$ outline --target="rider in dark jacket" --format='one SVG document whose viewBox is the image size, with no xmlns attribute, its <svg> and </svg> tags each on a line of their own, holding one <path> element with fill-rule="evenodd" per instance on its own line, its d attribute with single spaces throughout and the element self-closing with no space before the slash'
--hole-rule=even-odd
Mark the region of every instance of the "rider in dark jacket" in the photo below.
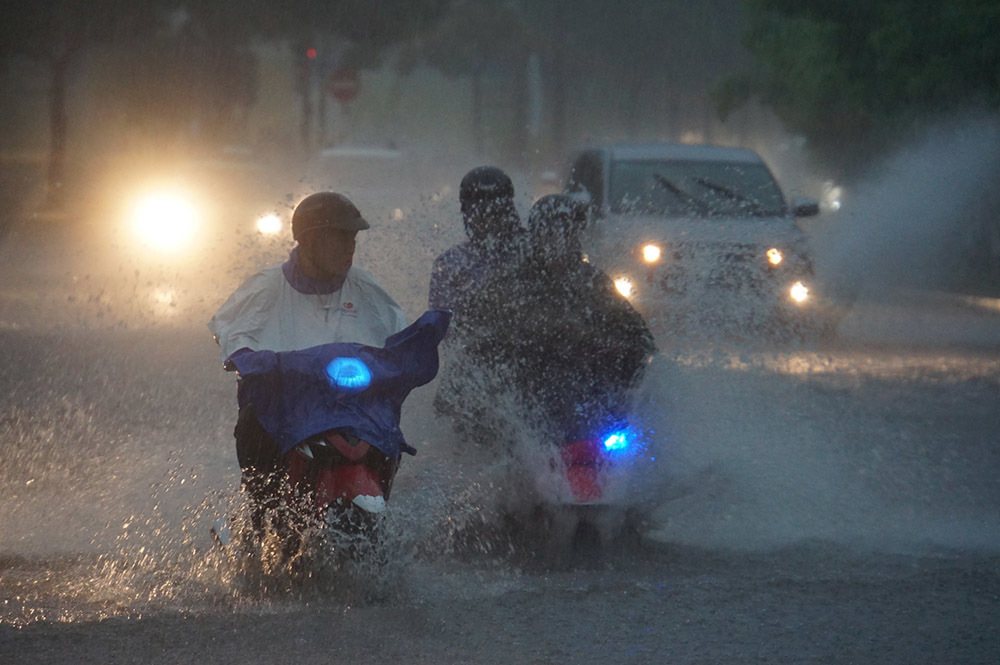
<svg viewBox="0 0 1000 665">
<path fill-rule="evenodd" d="M 464 310 L 470 299 L 476 297 L 492 272 L 514 260 L 524 233 L 514 203 L 514 189 L 510 177 L 498 167 L 482 166 L 469 171 L 461 181 L 459 196 L 464 226 L 468 239 L 438 256 L 433 265 L 428 298 L 430 309 L 452 309 L 455 314 L 454 324 L 459 324 Z"/>
<path fill-rule="evenodd" d="M 546 425 L 552 427 L 569 440 L 586 437 L 598 419 L 625 417 L 631 395 L 655 349 L 651 333 L 642 317 L 618 292 L 609 276 L 583 259 L 579 236 L 585 221 L 585 210 L 566 195 L 550 195 L 538 200 L 529 213 L 528 237 L 519 260 L 492 274 L 466 318 L 474 328 L 493 332 L 480 343 L 480 363 L 507 373 L 524 403 Z"/>
<path fill-rule="evenodd" d="M 452 328 L 443 346 L 445 361 L 434 403 L 437 413 L 451 415 L 458 429 L 475 438 L 491 438 L 495 434 L 485 433 L 483 424 L 493 416 L 492 394 L 509 386 L 504 377 L 482 372 L 480 347 L 491 339 L 490 331 L 474 322 L 480 300 L 501 298 L 501 294 L 492 292 L 503 288 L 503 281 L 496 277 L 517 263 L 525 234 L 514 204 L 514 188 L 510 177 L 498 167 L 482 166 L 471 170 L 462 179 L 459 193 L 463 222 L 468 239 L 444 252 L 434 262 L 428 297 L 430 309 L 449 309 L 453 311 Z M 475 422 L 476 433 L 469 432 Z M 491 433 L 496 429 L 486 426 Z"/>
</svg>

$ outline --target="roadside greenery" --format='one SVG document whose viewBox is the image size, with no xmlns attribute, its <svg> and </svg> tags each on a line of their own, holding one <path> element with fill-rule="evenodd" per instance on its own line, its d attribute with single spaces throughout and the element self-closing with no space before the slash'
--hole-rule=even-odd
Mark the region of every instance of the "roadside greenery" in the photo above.
<svg viewBox="0 0 1000 665">
<path fill-rule="evenodd" d="M 197 142 L 211 145 L 222 141 L 256 99 L 257 67 L 251 47 L 254 39 L 285 39 L 297 45 L 315 45 L 322 36 L 333 35 L 350 46 L 340 54 L 352 67 L 375 66 L 385 49 L 422 30 L 450 6 L 449 0 L 290 0 L 280 3 L 265 3 L 252 0 L 193 0 L 183 3 L 172 0 L 12 0 L 6 3 L 0 27 L 0 67 L 15 66 L 24 59 L 45 65 L 50 144 L 47 172 L 49 204 L 59 206 L 65 178 L 71 122 L 75 119 L 69 90 L 90 56 L 100 49 L 114 50 L 116 63 L 115 86 L 107 92 L 115 97 L 127 130 L 173 136 L 198 128 Z M 311 100 L 303 100 L 304 112 L 310 112 Z"/>
<path fill-rule="evenodd" d="M 814 151 L 845 172 L 853 172 L 878 154 L 908 138 L 928 120 L 969 107 L 996 110 L 1000 105 L 1000 3 L 990 0 L 886 0 L 746 0 L 749 23 L 744 45 L 755 57 L 754 65 L 741 73 L 724 78 L 715 88 L 715 100 L 723 117 L 756 95 L 776 112 L 788 128 L 807 137 Z"/>
</svg>

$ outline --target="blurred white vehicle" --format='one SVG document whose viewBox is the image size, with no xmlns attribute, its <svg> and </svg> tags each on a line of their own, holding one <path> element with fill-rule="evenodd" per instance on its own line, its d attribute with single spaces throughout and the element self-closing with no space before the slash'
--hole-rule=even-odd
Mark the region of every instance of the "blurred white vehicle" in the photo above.
<svg viewBox="0 0 1000 665">
<path fill-rule="evenodd" d="M 818 201 L 799 198 L 789 204 L 764 161 L 749 149 L 665 143 L 661 144 L 600 146 L 580 151 L 572 161 L 564 190 L 590 207 L 590 222 L 583 246 L 589 260 L 609 274 L 620 291 L 651 321 L 667 319 L 676 326 L 690 327 L 692 321 L 743 332 L 802 332 L 816 328 L 825 305 L 817 296 L 805 235 L 796 224 L 796 218 L 819 214 Z"/>
</svg>

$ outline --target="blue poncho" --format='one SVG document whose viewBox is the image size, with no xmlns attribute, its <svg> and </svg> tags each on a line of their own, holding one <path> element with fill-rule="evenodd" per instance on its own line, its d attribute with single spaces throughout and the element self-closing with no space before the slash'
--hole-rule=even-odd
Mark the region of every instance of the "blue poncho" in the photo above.
<svg viewBox="0 0 1000 665">
<path fill-rule="evenodd" d="M 285 453 L 303 440 L 331 429 L 344 430 L 370 443 L 392 459 L 404 452 L 415 454 L 415 450 L 406 443 L 399 426 L 402 403 L 412 389 L 430 382 L 438 372 L 438 345 L 447 330 L 451 316 L 450 311 L 432 310 L 423 314 L 415 323 L 388 338 L 383 348 L 351 343 L 331 343 L 296 351 L 283 352 L 239 350 L 228 358 L 240 374 L 238 401 L 241 409 L 252 404 L 259 422 Z"/>
</svg>

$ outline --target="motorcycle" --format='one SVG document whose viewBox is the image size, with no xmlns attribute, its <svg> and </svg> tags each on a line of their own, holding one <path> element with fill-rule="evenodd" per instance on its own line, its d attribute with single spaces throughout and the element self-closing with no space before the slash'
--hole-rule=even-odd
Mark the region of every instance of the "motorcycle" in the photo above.
<svg viewBox="0 0 1000 665">
<path fill-rule="evenodd" d="M 511 541 L 553 562 L 581 552 L 599 550 L 638 537 L 640 529 L 640 486 L 651 454 L 649 439 L 634 416 L 633 397 L 643 371 L 637 368 L 630 381 L 601 375 L 608 370 L 591 355 L 588 360 L 596 367 L 581 374 L 568 367 L 582 364 L 579 359 L 566 358 L 566 367 L 550 354 L 545 365 L 512 374 L 510 365 L 468 362 L 443 376 L 435 406 L 442 415 L 449 416 L 457 433 L 507 469 L 503 491 L 497 498 L 500 519 L 493 528 L 486 523 L 487 543 Z"/>
<path fill-rule="evenodd" d="M 225 368 L 239 373 L 238 399 L 242 424 L 246 420 L 275 442 L 278 451 L 271 472 L 246 483 L 251 497 L 251 540 L 277 540 L 278 559 L 289 563 L 312 554 L 318 540 L 340 550 L 349 557 L 377 541 L 379 523 L 385 511 L 402 453 L 417 453 L 405 440 L 399 426 L 402 403 L 412 389 L 432 381 L 438 370 L 437 348 L 451 321 L 449 311 L 431 310 L 404 330 L 388 338 L 382 349 L 351 343 L 332 343 L 297 351 L 282 352 L 241 350 L 228 357 Z M 232 521 L 226 518 L 211 529 L 215 542 L 226 547 L 232 542 Z"/>
<path fill-rule="evenodd" d="M 578 428 L 554 439 L 555 445 L 548 446 L 544 457 L 526 460 L 532 486 L 527 489 L 533 498 L 528 507 L 529 513 L 517 516 L 547 544 L 547 557 L 558 559 L 568 555 L 601 551 L 609 546 L 638 536 L 640 524 L 635 491 L 640 469 L 646 460 L 647 444 L 643 433 L 620 417 L 591 418 L 587 428 Z"/>
<path fill-rule="evenodd" d="M 622 472 L 633 462 L 638 447 L 639 435 L 629 427 L 621 426 L 601 436 L 574 440 L 558 448 L 559 460 L 550 460 L 550 467 L 559 470 L 565 479 L 564 488 L 568 490 L 557 496 L 557 500 L 564 505 L 589 506 L 600 506 L 620 503 L 625 497 L 627 490 Z"/>
</svg>

